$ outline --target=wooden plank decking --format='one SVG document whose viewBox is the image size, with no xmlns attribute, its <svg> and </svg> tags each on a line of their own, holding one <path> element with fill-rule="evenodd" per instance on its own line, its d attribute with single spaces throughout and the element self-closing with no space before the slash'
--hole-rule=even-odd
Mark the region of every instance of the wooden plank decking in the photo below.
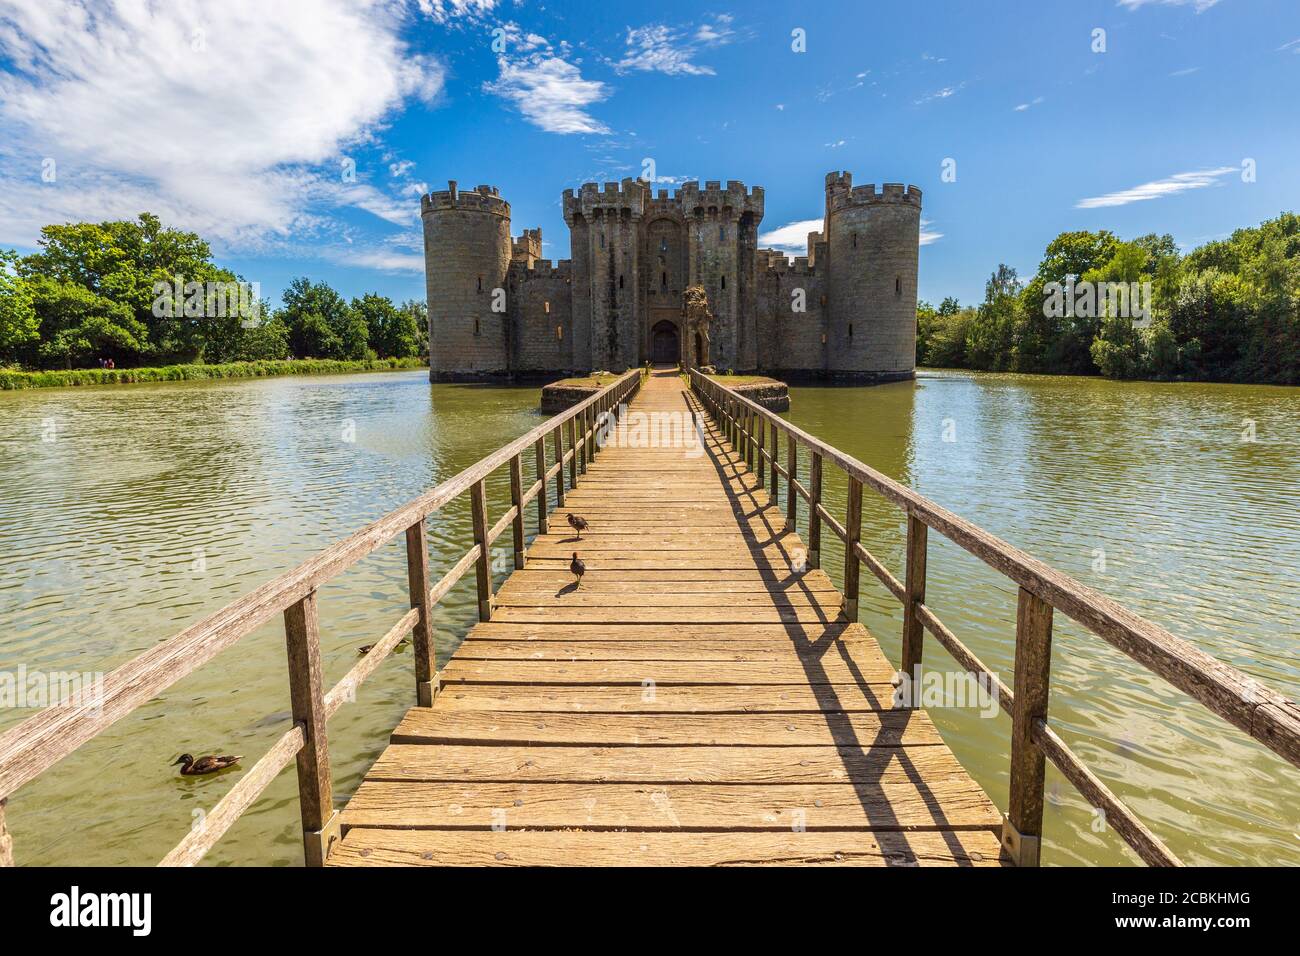
<svg viewBox="0 0 1300 956">
<path fill-rule="evenodd" d="M 432 707 L 411 709 L 341 815 L 344 837 L 327 860 L 330 865 L 715 864 L 1000 865 L 999 812 L 954 757 L 923 710 L 890 710 L 893 669 L 865 628 L 840 617 L 841 597 L 823 570 L 791 571 L 803 542 L 784 526 L 784 514 L 710 423 L 700 454 L 677 447 L 626 447 L 626 429 L 639 427 L 635 413 L 694 412 L 701 407 L 675 374 L 656 373 L 643 386 L 618 431 L 528 551 L 527 567 L 512 574 L 496 596 L 491 621 L 476 625 L 441 672 L 441 690 Z M 575 549 L 589 568 L 581 590 L 573 590 L 567 568 Z M 592 526 L 579 543 L 563 520 L 569 510 L 585 516 Z"/>
</svg>

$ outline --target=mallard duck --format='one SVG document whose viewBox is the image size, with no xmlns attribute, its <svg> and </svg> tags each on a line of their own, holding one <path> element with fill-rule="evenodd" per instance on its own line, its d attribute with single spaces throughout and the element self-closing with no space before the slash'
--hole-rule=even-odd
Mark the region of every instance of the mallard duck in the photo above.
<svg viewBox="0 0 1300 956">
<path fill-rule="evenodd" d="M 573 552 L 572 560 L 569 567 L 570 572 L 575 576 L 575 587 L 580 587 L 582 578 L 585 573 L 586 567 L 584 562 L 578 556 L 578 552 Z"/>
<path fill-rule="evenodd" d="M 358 650 L 359 656 L 365 656 L 376 646 L 373 644 L 362 645 Z M 404 638 L 398 642 L 393 649 L 399 649 L 404 647 L 409 644 L 409 639 Z"/>
<path fill-rule="evenodd" d="M 181 755 L 172 765 L 181 765 L 180 774 L 185 775 L 204 775 L 214 773 L 233 766 L 243 759 L 242 756 L 220 755 L 207 755 L 196 759 L 191 755 L 187 753 Z"/>
<path fill-rule="evenodd" d="M 578 540 L 581 540 L 581 533 L 588 528 L 588 521 L 580 516 L 576 516 L 571 513 L 567 515 L 567 523 L 576 531 Z"/>
</svg>

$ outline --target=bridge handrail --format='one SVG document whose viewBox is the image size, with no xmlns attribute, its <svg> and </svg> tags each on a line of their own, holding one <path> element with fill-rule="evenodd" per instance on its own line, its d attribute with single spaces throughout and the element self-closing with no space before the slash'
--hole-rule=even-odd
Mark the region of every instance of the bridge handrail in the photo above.
<svg viewBox="0 0 1300 956">
<path fill-rule="evenodd" d="M 965 669 L 989 682 L 1012 721 L 1011 785 L 1008 811 L 1004 816 L 1003 843 L 1019 864 L 1037 864 L 1040 846 L 1045 759 L 1051 760 L 1088 800 L 1106 812 L 1106 819 L 1146 863 L 1179 866 L 1179 861 L 1063 742 L 1047 722 L 1052 616 L 1057 609 L 1293 764 L 1300 767 L 1300 707 L 1284 695 L 1143 618 L 1108 597 L 1044 563 L 807 432 L 693 368 L 690 385 L 763 485 L 769 474 L 772 499 L 777 500 L 779 478 L 786 482 L 786 527 L 795 528 L 798 497 L 809 507 L 808 559 L 811 566 L 820 566 L 820 528 L 823 521 L 845 544 L 844 596 L 846 617 L 857 620 L 859 566 L 865 564 L 904 607 L 902 682 L 910 681 L 921 660 L 924 631 L 929 631 Z M 925 604 L 927 529 L 933 529 L 1019 585 L 1013 686 L 1009 689 Z M 905 581 L 900 582 L 860 541 L 862 487 L 869 486 L 906 513 L 908 521 Z M 822 467 L 828 461 L 849 476 L 847 519 L 840 525 L 821 502 Z M 809 453 L 808 487 L 798 481 L 798 450 L 802 445 Z M 780 434 L 785 436 L 786 462 L 779 462 Z"/>
<path fill-rule="evenodd" d="M 492 609 L 490 546 L 508 528 L 512 528 L 516 568 L 524 564 L 524 509 L 536 499 L 539 532 L 547 532 L 547 486 L 554 477 L 558 502 L 563 503 L 566 464 L 571 488 L 600 447 L 600 435 L 639 387 L 645 371 L 633 368 L 591 395 L 428 491 L 132 659 L 104 677 L 102 694 L 92 701 L 63 701 L 40 711 L 0 736 L 0 865 L 12 865 L 12 839 L 4 826 L 7 797 L 88 741 L 282 612 L 285 618 L 293 723 L 271 749 L 240 779 L 197 827 L 162 861 L 162 865 L 190 865 L 198 861 L 291 759 L 297 758 L 307 864 L 321 865 L 338 833 L 337 814 L 332 810 L 326 721 L 408 634 L 412 635 L 418 703 L 429 706 L 437 690 L 430 610 L 472 566 L 476 569 L 480 620 L 487 620 Z M 411 608 L 333 689 L 324 693 L 321 683 L 316 593 L 319 587 L 400 535 L 405 533 Z M 429 586 L 426 518 L 467 491 L 471 493 L 475 544 L 440 581 Z M 511 507 L 489 528 L 484 481 L 507 462 L 511 469 Z M 522 456 L 532 448 L 537 478 L 524 490 Z M 548 462 L 547 439 L 553 440 L 553 458 Z"/>
</svg>

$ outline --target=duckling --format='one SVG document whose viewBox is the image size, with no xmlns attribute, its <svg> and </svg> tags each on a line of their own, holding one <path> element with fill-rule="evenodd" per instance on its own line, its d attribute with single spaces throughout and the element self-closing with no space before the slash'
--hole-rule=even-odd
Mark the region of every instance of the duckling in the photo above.
<svg viewBox="0 0 1300 956">
<path fill-rule="evenodd" d="M 181 755 L 172 765 L 181 765 L 180 773 L 187 776 L 211 774 L 233 766 L 243 759 L 242 756 L 218 755 L 202 756 L 196 760 L 192 755 L 187 753 Z"/>
<path fill-rule="evenodd" d="M 581 588 L 581 581 L 586 569 L 585 563 L 578 557 L 576 550 L 573 554 L 571 563 L 569 567 L 570 572 L 575 576 L 575 587 Z"/>
<path fill-rule="evenodd" d="M 577 539 L 581 541 L 581 533 L 589 527 L 587 520 L 580 516 L 576 516 L 571 513 L 567 515 L 567 523 L 574 529 L 577 534 Z"/>
</svg>

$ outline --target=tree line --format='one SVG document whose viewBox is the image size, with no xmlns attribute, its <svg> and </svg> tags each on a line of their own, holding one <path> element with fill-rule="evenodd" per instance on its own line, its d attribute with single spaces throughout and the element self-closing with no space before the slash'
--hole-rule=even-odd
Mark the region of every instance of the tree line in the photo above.
<svg viewBox="0 0 1300 956">
<path fill-rule="evenodd" d="M 348 301 L 326 283 L 297 277 L 284 292 L 279 309 L 247 295 L 249 287 L 240 276 L 213 263 L 209 244 L 196 234 L 164 227 L 156 216 L 144 212 L 136 220 L 44 226 L 37 253 L 26 256 L 0 249 L 0 364 L 38 370 L 88 368 L 109 359 L 118 367 L 314 359 L 347 360 L 402 358 L 428 355 L 426 304 L 413 300 L 397 305 L 386 297 L 372 292 Z"/>
<path fill-rule="evenodd" d="M 1194 380 L 1300 385 L 1300 216 L 1287 212 L 1256 227 L 1238 229 L 1229 238 L 1207 243 L 1183 256 L 1171 236 L 1151 234 L 1124 242 L 1109 231 L 1062 233 L 1049 244 L 1035 275 L 1026 282 L 1010 266 L 1000 264 L 987 283 L 982 304 L 964 307 L 950 296 L 937 307 L 918 302 L 917 365 L 997 371 L 1097 375 L 1123 379 Z M 1061 289 L 1091 291 L 1109 286 L 1151 293 L 1138 318 L 1116 307 L 1116 297 L 1093 296 L 1082 308 L 1061 308 Z"/>
</svg>

